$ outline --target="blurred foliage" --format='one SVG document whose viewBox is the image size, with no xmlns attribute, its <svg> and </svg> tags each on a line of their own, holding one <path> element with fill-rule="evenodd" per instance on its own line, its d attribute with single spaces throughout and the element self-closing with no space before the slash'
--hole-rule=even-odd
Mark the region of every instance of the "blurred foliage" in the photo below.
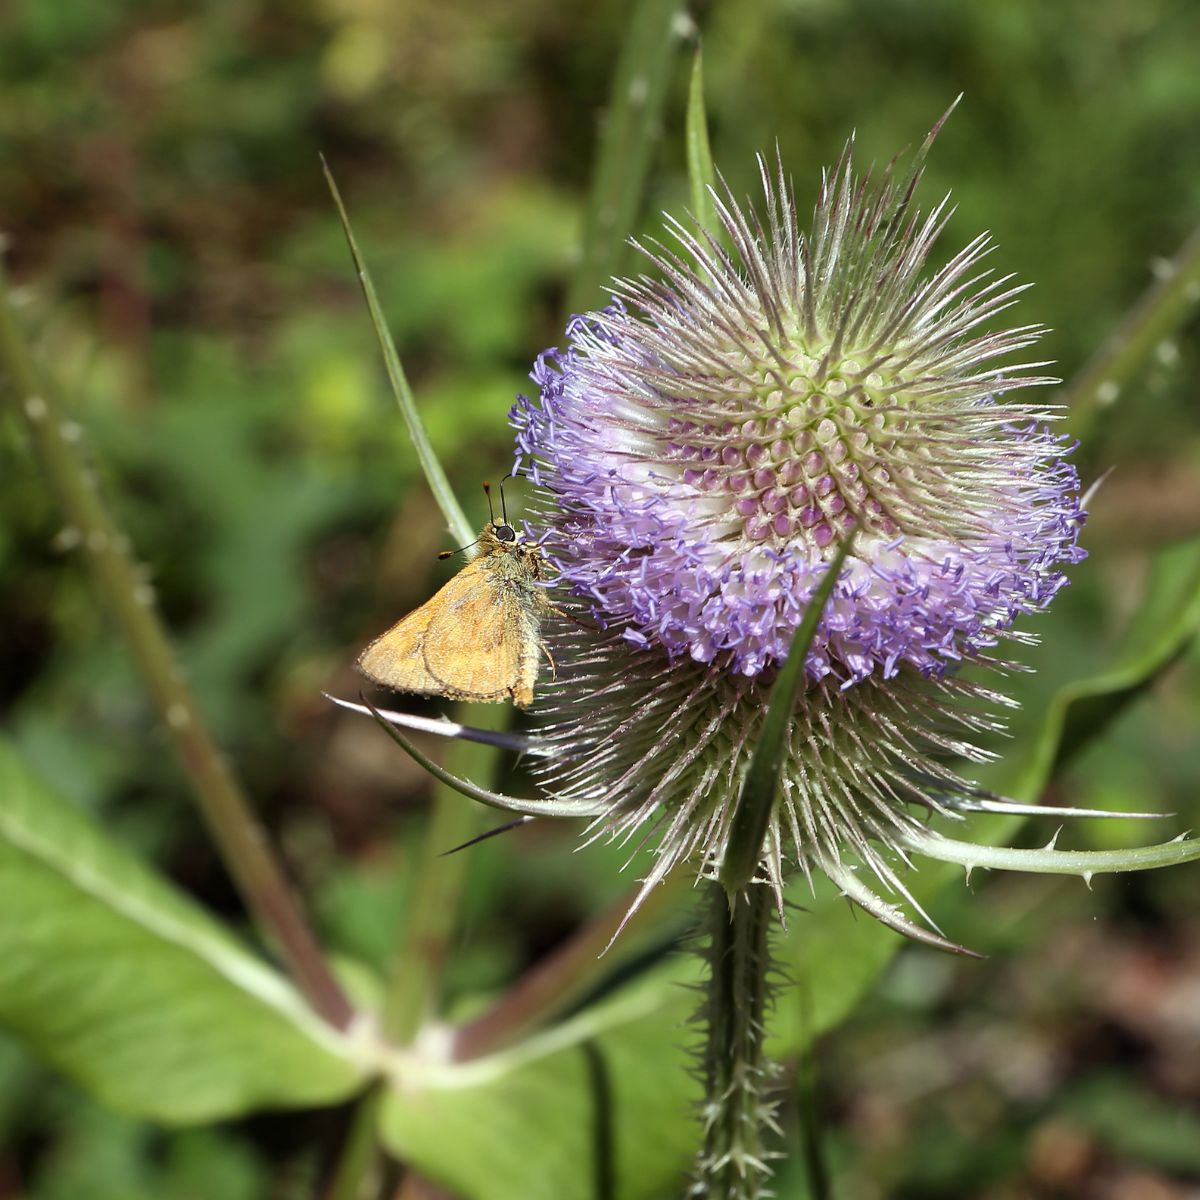
<svg viewBox="0 0 1200 1200">
<path fill-rule="evenodd" d="M 512 450 L 504 415 L 536 351 L 557 342 L 596 134 L 627 6 L 450 0 L 220 0 L 204 5 L 124 0 L 92 5 L 12 0 L 0 10 L 0 218 L 41 354 L 54 368 L 179 645 L 203 708 L 310 895 L 326 942 L 345 958 L 380 970 L 405 907 L 427 785 L 369 723 L 335 717 L 318 693 L 356 689 L 348 666 L 360 644 L 433 588 L 445 537 L 390 399 L 316 155 L 323 150 L 337 175 L 434 443 L 474 520 L 485 512 L 477 483 L 506 471 Z M 851 128 L 867 161 L 914 144 L 960 90 L 967 94 L 931 157 L 922 194 L 930 203 L 951 188 L 958 205 L 943 252 L 985 227 L 997 236 L 996 268 L 1037 283 L 1017 317 L 1051 326 L 1044 350 L 1070 378 L 1200 217 L 1199 9 L 1185 0 L 954 3 L 950 0 L 758 0 L 699 9 L 714 158 L 739 194 L 754 187 L 754 153 L 780 144 L 803 207 Z M 1197 873 L 1188 869 L 1102 882 L 981 878 L 943 895 L 938 920 L 994 958 L 967 966 L 907 948 L 857 1019 L 824 1040 L 818 1085 L 829 1093 L 828 1153 L 843 1197 L 1177 1196 L 1200 1172 L 1193 1152 L 1200 1101 L 1200 1032 L 1195 1023 Z M 142 694 L 14 426 L 0 420 L 0 699 L 5 727 L 38 774 L 219 913 L 243 919 Z M 267 1118 L 172 1134 L 105 1112 L 0 1042 L 0 1196 L 154 1198 L 308 1196 L 343 1116 L 325 1111 L 298 1127 Z M 1091 458 L 1116 468 L 1096 498 L 1086 541 L 1092 555 L 1060 602 L 1044 656 L 1049 683 L 1113 642 L 1138 597 L 1155 547 L 1200 530 L 1200 345 L 1194 320 L 1127 391 Z M 450 979 L 452 1005 L 474 1008 L 621 890 L 617 848 L 571 854 L 575 829 L 537 827 L 475 848 Z M 1181 829 L 1200 820 L 1196 652 L 1073 764 L 1056 787 L 1063 802 L 1177 812 Z M 678 70 L 645 216 L 688 203 L 682 135 L 688 72 Z M 1072 836 L 1097 848 L 1160 835 L 1121 823 L 1080 826 Z M 781 1196 L 804 1195 L 797 1161 L 780 1178 Z"/>
</svg>

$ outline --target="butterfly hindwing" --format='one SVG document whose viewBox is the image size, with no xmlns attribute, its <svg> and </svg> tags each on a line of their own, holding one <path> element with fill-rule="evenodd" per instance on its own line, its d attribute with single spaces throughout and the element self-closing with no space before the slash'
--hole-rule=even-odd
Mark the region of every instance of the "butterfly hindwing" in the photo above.
<svg viewBox="0 0 1200 1200">
<path fill-rule="evenodd" d="M 399 691 L 434 694 L 440 693 L 441 687 L 426 665 L 423 649 L 427 630 L 435 611 L 436 596 L 431 600 L 402 619 L 368 645 L 357 661 L 358 668 L 373 681 Z"/>
</svg>

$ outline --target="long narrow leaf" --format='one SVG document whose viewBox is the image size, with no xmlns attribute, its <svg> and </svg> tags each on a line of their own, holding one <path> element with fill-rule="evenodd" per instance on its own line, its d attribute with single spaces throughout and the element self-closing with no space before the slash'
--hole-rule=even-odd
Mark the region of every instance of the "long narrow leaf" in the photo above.
<svg viewBox="0 0 1200 1200">
<path fill-rule="evenodd" d="M 1153 869 L 1196 861 L 1200 856 L 1200 839 L 1181 836 L 1167 843 L 1116 850 L 1059 850 L 1053 844 L 1040 848 L 999 847 L 959 841 L 923 830 L 905 836 L 906 844 L 915 851 L 971 870 L 982 868 L 1049 874 L 1076 875 L 1089 882 L 1094 875 Z"/>
<path fill-rule="evenodd" d="M 842 543 L 821 580 L 794 635 L 787 659 L 773 684 L 768 707 L 732 821 L 728 848 L 720 872 L 720 881 L 731 895 L 745 887 L 756 870 L 776 798 L 788 731 L 794 716 L 796 701 L 804 676 L 805 663 L 823 611 L 836 583 L 854 539 L 853 531 Z"/>
<path fill-rule="evenodd" d="M 452 773 L 426 755 L 377 709 L 369 704 L 365 706 L 388 736 L 430 774 L 444 785 L 469 798 L 493 808 L 535 816 L 572 817 L 589 817 L 598 815 L 604 811 L 602 803 L 591 801 L 559 801 L 552 798 L 534 798 L 526 799 L 511 797 L 473 783 Z"/>
<path fill-rule="evenodd" d="M 642 201 L 653 148 L 659 131 L 673 57 L 686 24 L 680 0 L 639 0 L 631 20 L 616 70 L 611 96 L 598 147 L 597 160 L 588 204 L 580 262 L 569 290 L 568 307 L 572 313 L 595 307 L 601 300 L 603 283 L 618 272 Z"/>
<path fill-rule="evenodd" d="M 690 80 L 686 118 L 686 152 L 692 212 L 697 224 L 711 235 L 716 236 L 719 228 L 714 200 L 710 189 L 716 185 L 716 176 L 710 147 L 704 89 L 702 49 L 696 48 Z"/>
<path fill-rule="evenodd" d="M 328 165 L 322 156 L 322 167 L 339 216 L 383 356 L 389 380 L 426 479 L 454 537 L 464 544 L 470 542 L 477 532 L 468 521 L 451 488 L 444 471 L 428 439 L 412 393 L 385 319 L 367 267 L 357 243 L 339 190 Z"/>
<path fill-rule="evenodd" d="M 1025 771 L 1008 794 L 1034 799 L 1054 772 L 1102 734 L 1116 717 L 1174 663 L 1200 633 L 1200 538 L 1164 550 L 1155 558 L 1141 609 L 1126 635 L 1126 643 L 1116 662 L 1106 671 L 1064 686 L 1048 709 L 1030 753 Z"/>
<path fill-rule="evenodd" d="M 1070 730 L 1076 752 L 1104 729 L 1102 725 L 1084 733 L 1077 722 L 1082 704 L 1097 703 L 1107 693 L 1117 707 L 1128 705 L 1168 669 L 1176 656 L 1198 636 L 1200 591 L 1200 542 L 1171 549 L 1157 558 L 1142 604 L 1130 623 L 1123 648 L 1106 667 L 1056 689 L 1039 688 L 1037 675 L 1018 676 L 1027 683 L 1023 702 L 1029 717 L 1022 736 L 1010 743 L 1003 758 L 988 773 L 988 785 L 1020 801 L 1035 802 L 1066 758 L 1058 750 Z M 792 922 L 775 949 L 781 965 L 794 979 L 813 980 L 812 1002 L 833 1024 L 841 1017 L 826 1010 L 833 999 L 849 1013 L 859 996 L 865 995 L 903 943 L 873 921 L 845 922 L 845 904 L 819 887 L 816 899 L 792 898 L 810 910 L 807 920 Z M 928 908 L 948 886 L 962 884 L 961 867 L 925 861 L 906 881 L 918 903 Z M 975 842 L 989 847 L 1012 839 L 1029 817 L 1025 814 L 971 818 Z M 799 1006 L 778 1006 L 774 1028 L 783 1053 L 793 1053 L 806 1045 L 811 1032 L 798 1020 Z M 1176 842 L 1169 848 L 1148 847 L 1130 852 L 1131 868 L 1153 861 L 1160 865 L 1186 860 L 1191 843 Z M 986 849 L 974 865 L 1001 866 L 1000 858 L 988 863 Z M 961 831 L 964 826 L 955 822 L 948 831 Z"/>
</svg>

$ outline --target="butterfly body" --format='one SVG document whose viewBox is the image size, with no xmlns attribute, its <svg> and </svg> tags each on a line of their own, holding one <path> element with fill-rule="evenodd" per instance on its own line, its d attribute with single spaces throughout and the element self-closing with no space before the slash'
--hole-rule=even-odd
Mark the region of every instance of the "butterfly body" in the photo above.
<svg viewBox="0 0 1200 1200">
<path fill-rule="evenodd" d="M 543 650 L 540 632 L 541 619 L 551 607 L 543 585 L 544 561 L 537 548 L 526 543 L 510 525 L 492 521 L 481 531 L 476 555 L 427 602 L 406 616 L 368 645 L 357 661 L 358 668 L 371 680 L 398 691 L 488 702 L 511 701 L 521 709 L 531 704 Z"/>
</svg>

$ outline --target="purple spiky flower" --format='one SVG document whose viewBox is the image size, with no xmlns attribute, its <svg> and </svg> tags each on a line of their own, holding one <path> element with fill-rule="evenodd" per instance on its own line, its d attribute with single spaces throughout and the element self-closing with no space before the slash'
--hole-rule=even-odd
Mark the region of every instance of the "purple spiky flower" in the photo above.
<svg viewBox="0 0 1200 1200">
<path fill-rule="evenodd" d="M 974 701 L 1004 699 L 955 676 L 959 663 L 986 661 L 1020 616 L 1042 609 L 1066 580 L 1061 568 L 1084 557 L 1076 542 L 1084 518 L 1067 443 L 1049 430 L 1054 411 L 1011 395 L 1048 380 L 1010 358 L 1037 339 L 1037 325 L 990 332 L 989 325 L 1024 289 L 980 266 L 991 244 L 981 235 L 935 271 L 926 262 L 950 215 L 947 200 L 921 216 L 912 199 L 933 131 L 908 177 L 857 175 L 848 148 L 820 188 L 810 235 L 801 234 L 784 171 L 762 164 L 762 213 L 718 195 L 719 236 L 671 220 L 671 243 L 643 246 L 655 274 L 616 283 L 611 306 L 572 320 L 566 350 L 543 353 L 532 374 L 539 393 L 513 408 L 519 451 L 539 489 L 531 521 L 564 586 L 605 633 L 560 628 L 550 634 L 561 679 L 550 691 L 545 739 L 557 752 L 544 769 L 555 795 L 601 808 L 598 827 L 618 836 L 658 834 L 658 858 L 647 887 L 685 858 L 707 873 L 719 868 L 736 798 L 775 671 L 837 546 L 853 528 L 857 537 L 806 661 L 808 686 L 795 712 L 779 807 L 763 849 L 761 874 L 781 890 L 788 857 L 823 870 L 884 919 L 914 931 L 895 909 L 870 894 L 842 864 L 848 850 L 903 894 L 891 855 L 921 823 L 908 806 L 944 811 L 970 792 L 940 761 L 947 753 L 979 758 L 967 735 L 991 723 Z"/>
</svg>

